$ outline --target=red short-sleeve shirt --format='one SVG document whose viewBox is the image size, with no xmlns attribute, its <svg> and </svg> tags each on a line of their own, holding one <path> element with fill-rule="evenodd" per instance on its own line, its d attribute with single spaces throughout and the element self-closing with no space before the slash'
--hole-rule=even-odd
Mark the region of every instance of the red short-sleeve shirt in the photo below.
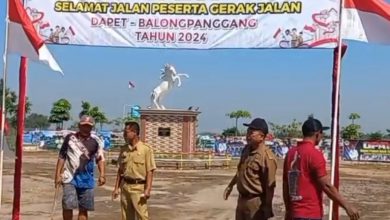
<svg viewBox="0 0 390 220">
<path fill-rule="evenodd" d="M 283 175 L 283 181 L 288 183 L 288 191 L 290 202 L 290 209 L 291 213 L 294 218 L 323 218 L 322 194 L 322 190 L 317 180 L 319 178 L 327 175 L 326 170 L 326 162 L 322 153 L 316 149 L 314 143 L 307 141 L 303 141 L 298 143 L 297 147 L 294 147 L 290 149 L 285 159 Z"/>
</svg>

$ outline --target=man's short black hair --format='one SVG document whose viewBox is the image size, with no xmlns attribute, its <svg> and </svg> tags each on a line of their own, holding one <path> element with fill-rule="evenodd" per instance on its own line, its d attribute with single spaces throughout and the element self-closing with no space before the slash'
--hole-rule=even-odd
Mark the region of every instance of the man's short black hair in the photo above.
<svg viewBox="0 0 390 220">
<path fill-rule="evenodd" d="M 138 123 L 134 121 L 128 121 L 126 122 L 125 123 L 125 129 L 128 128 L 133 129 L 136 133 L 138 136 L 140 132 L 140 127 Z"/>
</svg>

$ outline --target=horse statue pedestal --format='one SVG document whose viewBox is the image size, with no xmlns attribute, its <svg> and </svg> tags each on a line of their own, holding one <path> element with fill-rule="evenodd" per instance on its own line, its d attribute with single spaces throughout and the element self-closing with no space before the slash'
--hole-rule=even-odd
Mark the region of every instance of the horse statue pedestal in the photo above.
<svg viewBox="0 0 390 220">
<path fill-rule="evenodd" d="M 195 151 L 196 145 L 196 138 L 198 122 L 197 117 L 200 113 L 199 111 L 188 110 L 172 109 L 159 110 L 157 109 L 144 109 L 139 111 L 141 115 L 140 124 L 141 129 L 140 134 L 141 140 L 151 145 L 156 152 L 181 152 L 190 153 Z"/>
</svg>

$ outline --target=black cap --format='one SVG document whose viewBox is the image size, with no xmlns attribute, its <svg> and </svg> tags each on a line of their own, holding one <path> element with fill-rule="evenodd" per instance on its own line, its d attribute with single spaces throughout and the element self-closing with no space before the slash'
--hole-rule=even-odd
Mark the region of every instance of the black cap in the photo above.
<svg viewBox="0 0 390 220">
<path fill-rule="evenodd" d="M 320 131 L 328 130 L 331 127 L 326 127 L 322 126 L 322 123 L 317 119 L 313 118 L 309 118 L 303 123 L 302 127 L 302 131 L 304 135 Z"/>
<path fill-rule="evenodd" d="M 252 120 L 250 124 L 244 123 L 243 125 L 248 127 L 254 130 L 259 130 L 263 132 L 264 134 L 268 134 L 268 126 L 265 120 L 261 118 L 254 118 L 256 119 Z"/>
</svg>

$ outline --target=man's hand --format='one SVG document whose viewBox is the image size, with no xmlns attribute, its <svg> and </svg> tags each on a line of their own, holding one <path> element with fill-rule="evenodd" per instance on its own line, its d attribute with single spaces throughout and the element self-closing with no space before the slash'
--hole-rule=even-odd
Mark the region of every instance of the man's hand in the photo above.
<svg viewBox="0 0 390 220">
<path fill-rule="evenodd" d="M 346 207 L 345 210 L 347 213 L 351 220 L 358 220 L 360 217 L 359 211 L 354 207 L 351 205 L 350 205 Z"/>
<path fill-rule="evenodd" d="M 112 200 L 114 200 L 118 198 L 119 194 L 119 189 L 117 188 L 115 188 L 112 193 Z"/>
<path fill-rule="evenodd" d="M 144 199 L 146 199 L 146 200 L 150 198 L 150 190 L 145 190 L 143 194 Z"/>
<path fill-rule="evenodd" d="M 55 188 L 62 183 L 62 176 L 60 175 L 56 175 L 54 182 L 54 186 Z"/>
<path fill-rule="evenodd" d="M 224 191 L 223 197 L 225 201 L 226 200 L 227 200 L 231 193 L 233 188 L 231 186 L 227 186 L 227 187 Z"/>
<path fill-rule="evenodd" d="M 106 180 L 104 176 L 100 176 L 98 180 L 99 187 L 100 186 L 101 186 L 105 184 Z"/>
</svg>

